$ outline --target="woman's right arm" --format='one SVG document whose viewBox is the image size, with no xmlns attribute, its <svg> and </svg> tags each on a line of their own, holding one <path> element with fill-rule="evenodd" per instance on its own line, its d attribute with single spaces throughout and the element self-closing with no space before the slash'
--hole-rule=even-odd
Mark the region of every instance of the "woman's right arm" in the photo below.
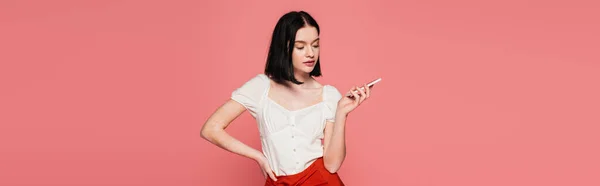
<svg viewBox="0 0 600 186">
<path fill-rule="evenodd" d="M 246 109 L 243 105 L 231 99 L 216 110 L 207 120 L 203 126 L 200 133 L 201 137 L 223 149 L 245 157 L 250 158 L 257 162 L 261 168 L 263 176 L 267 177 L 268 176 L 275 181 L 277 181 L 276 177 L 269 165 L 265 156 L 259 151 L 250 147 L 234 138 L 224 131 L 226 127 L 235 119 L 243 113 Z"/>
<path fill-rule="evenodd" d="M 223 149 L 254 160 L 258 161 L 265 157 L 261 152 L 253 148 L 248 146 L 229 135 L 225 130 L 230 123 L 239 116 L 245 111 L 245 107 L 239 103 L 235 101 L 230 99 L 216 110 L 207 120 L 203 126 L 201 130 L 201 137 Z"/>
</svg>

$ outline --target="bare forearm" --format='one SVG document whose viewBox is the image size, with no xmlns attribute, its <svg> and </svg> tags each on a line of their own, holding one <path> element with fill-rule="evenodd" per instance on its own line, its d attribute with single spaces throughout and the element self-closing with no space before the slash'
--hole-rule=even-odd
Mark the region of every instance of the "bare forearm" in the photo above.
<svg viewBox="0 0 600 186">
<path fill-rule="evenodd" d="M 248 158 L 255 160 L 262 158 L 263 154 L 259 151 L 251 147 L 250 147 L 229 135 L 224 129 L 207 129 L 203 130 L 201 136 L 208 141 L 217 146 L 228 151 Z"/>
<path fill-rule="evenodd" d="M 345 132 L 345 126 L 347 115 L 342 113 L 336 113 L 336 120 L 333 126 L 332 133 L 330 137 L 330 141 L 328 147 L 324 152 L 324 157 L 326 168 L 332 173 L 337 171 L 341 166 L 344 160 L 346 155 Z"/>
</svg>

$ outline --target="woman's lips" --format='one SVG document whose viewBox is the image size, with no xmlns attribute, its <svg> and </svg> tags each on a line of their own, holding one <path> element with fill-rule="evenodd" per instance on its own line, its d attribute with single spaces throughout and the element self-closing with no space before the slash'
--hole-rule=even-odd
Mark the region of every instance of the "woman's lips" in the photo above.
<svg viewBox="0 0 600 186">
<path fill-rule="evenodd" d="M 310 67 L 313 67 L 315 65 L 315 61 L 313 60 L 309 61 L 307 61 L 302 64 L 304 64 Z"/>
</svg>

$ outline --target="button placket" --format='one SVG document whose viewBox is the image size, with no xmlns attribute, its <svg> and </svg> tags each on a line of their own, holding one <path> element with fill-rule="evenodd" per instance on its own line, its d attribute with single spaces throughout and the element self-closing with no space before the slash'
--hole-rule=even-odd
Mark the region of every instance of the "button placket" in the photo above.
<svg viewBox="0 0 600 186">
<path fill-rule="evenodd" d="M 294 114 L 293 116 L 292 114 L 290 117 L 290 123 L 293 129 L 294 128 L 295 128 L 296 123 L 295 118 Z M 291 138 L 295 138 L 294 130 L 292 130 Z"/>
<path fill-rule="evenodd" d="M 296 124 L 295 116 L 293 115 L 291 115 L 290 118 L 291 121 L 290 122 L 292 127 L 295 128 L 295 122 Z M 295 137 L 294 131 L 292 128 L 291 132 L 292 130 L 291 138 L 294 139 Z M 296 148 L 294 148 L 293 150 L 294 154 L 296 152 Z"/>
<path fill-rule="evenodd" d="M 292 128 L 291 137 L 293 139 L 295 139 L 294 129 L 296 126 L 296 122 L 295 117 L 296 116 L 292 115 L 290 117 L 290 123 Z M 299 162 L 297 158 L 298 158 L 296 153 L 297 153 L 297 149 L 294 147 L 292 150 L 294 154 L 294 156 L 296 159 L 296 168 L 298 168 Z M 296 145 L 295 143 L 294 146 Z"/>
<path fill-rule="evenodd" d="M 292 127 L 295 127 L 295 117 L 296 116 L 292 115 L 290 117 L 290 123 Z"/>
</svg>

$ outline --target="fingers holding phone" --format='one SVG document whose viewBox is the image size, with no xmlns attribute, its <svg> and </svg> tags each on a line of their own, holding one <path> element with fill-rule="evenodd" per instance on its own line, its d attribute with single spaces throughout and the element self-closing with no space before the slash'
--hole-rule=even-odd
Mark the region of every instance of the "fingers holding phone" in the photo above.
<svg viewBox="0 0 600 186">
<path fill-rule="evenodd" d="M 354 94 L 351 94 L 354 92 L 358 94 L 360 93 L 360 90 L 367 91 L 370 93 L 370 87 L 371 89 L 374 85 L 382 80 L 381 77 L 370 82 L 362 87 L 361 87 L 358 89 L 352 89 L 351 92 L 347 93 L 346 96 L 351 98 L 354 97 Z M 370 96 L 370 94 L 366 96 Z M 364 89 L 367 88 L 369 89 Z M 363 94 L 364 96 L 364 93 Z"/>
<path fill-rule="evenodd" d="M 373 85 L 382 80 L 379 78 L 367 84 L 365 84 L 361 87 L 360 88 L 355 86 L 350 90 L 347 93 L 345 97 L 341 99 L 338 103 L 338 111 L 340 111 L 346 114 L 350 112 L 363 102 L 368 98 L 370 97 L 371 93 L 371 89 Z"/>
</svg>

